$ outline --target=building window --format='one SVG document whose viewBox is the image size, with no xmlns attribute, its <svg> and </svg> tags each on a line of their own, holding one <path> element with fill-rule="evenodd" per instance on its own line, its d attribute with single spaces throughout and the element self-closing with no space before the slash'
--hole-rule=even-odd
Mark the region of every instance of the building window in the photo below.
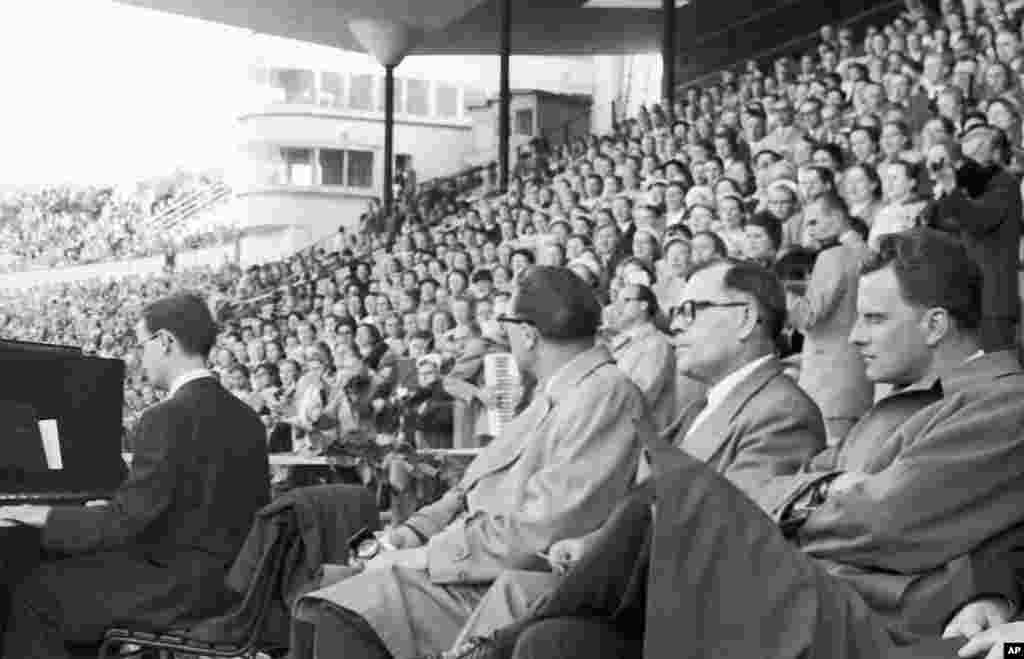
<svg viewBox="0 0 1024 659">
<path fill-rule="evenodd" d="M 369 111 L 373 109 L 373 81 L 374 79 L 372 74 L 353 74 L 350 79 L 349 102 L 349 107 L 356 110 Z"/>
<path fill-rule="evenodd" d="M 309 186 L 313 184 L 312 164 L 313 158 L 313 149 L 303 148 L 281 147 L 282 173 L 282 182 L 286 184 Z"/>
<path fill-rule="evenodd" d="M 455 118 L 459 116 L 458 107 L 458 87 L 442 83 L 438 83 L 436 87 L 436 96 L 435 100 L 436 116 L 444 118 Z"/>
<path fill-rule="evenodd" d="M 372 151 L 351 151 L 348 152 L 348 186 L 360 188 L 369 188 L 373 187 L 373 173 L 374 155 Z"/>
<path fill-rule="evenodd" d="M 345 151 L 336 149 L 320 149 L 319 154 L 319 160 L 321 176 L 320 184 L 332 186 L 344 186 L 344 169 Z"/>
<path fill-rule="evenodd" d="M 324 107 L 338 108 L 344 106 L 343 83 L 343 79 L 340 74 L 332 72 L 321 72 L 320 79 L 319 104 Z"/>
<path fill-rule="evenodd" d="M 415 116 L 429 116 L 429 86 L 426 81 L 417 79 L 408 79 L 406 82 L 406 110 L 407 114 Z"/>
<path fill-rule="evenodd" d="M 532 109 L 515 110 L 514 117 L 515 134 L 525 136 L 532 136 L 534 132 L 533 126 L 534 114 Z"/>
<path fill-rule="evenodd" d="M 487 102 L 487 95 L 485 91 L 481 89 L 472 87 L 467 87 L 464 91 L 464 107 L 477 107 L 485 105 Z"/>
<path fill-rule="evenodd" d="M 271 72 L 271 85 L 281 90 L 283 94 L 283 103 L 310 104 L 314 103 L 315 76 L 313 71 L 294 69 L 278 69 Z"/>
</svg>

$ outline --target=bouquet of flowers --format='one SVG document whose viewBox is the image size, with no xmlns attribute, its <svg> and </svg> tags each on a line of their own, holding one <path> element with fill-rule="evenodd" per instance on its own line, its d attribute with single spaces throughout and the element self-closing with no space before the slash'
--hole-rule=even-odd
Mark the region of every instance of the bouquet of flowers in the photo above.
<svg viewBox="0 0 1024 659">
<path fill-rule="evenodd" d="M 437 456 L 419 453 L 415 447 L 401 439 L 402 435 L 380 434 L 374 436 L 362 430 L 351 430 L 326 447 L 324 453 L 336 466 L 354 469 L 365 486 L 376 488 L 378 501 L 382 508 L 391 508 L 393 522 L 400 523 L 418 508 L 439 498 L 445 490 L 458 482 L 464 467 Z"/>
</svg>

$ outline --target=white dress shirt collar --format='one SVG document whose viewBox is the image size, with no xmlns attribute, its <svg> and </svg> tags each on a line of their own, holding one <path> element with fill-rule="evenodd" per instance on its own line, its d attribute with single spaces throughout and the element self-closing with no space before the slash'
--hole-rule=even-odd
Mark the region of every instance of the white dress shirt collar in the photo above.
<svg viewBox="0 0 1024 659">
<path fill-rule="evenodd" d="M 694 420 L 687 432 L 687 436 L 691 435 L 694 430 L 717 409 L 733 390 L 748 377 L 759 367 L 772 359 L 774 355 L 766 355 L 743 366 L 729 374 L 709 389 L 706 396 L 707 404 Z"/>
<path fill-rule="evenodd" d="M 197 368 L 181 374 L 171 383 L 168 396 L 173 397 L 181 387 L 190 382 L 205 377 L 214 377 L 214 375 L 209 369 L 203 368 Z"/>
<path fill-rule="evenodd" d="M 966 359 L 964 363 L 966 364 L 971 362 L 977 359 L 984 357 L 986 353 L 982 348 L 976 352 Z"/>
<path fill-rule="evenodd" d="M 705 410 L 710 410 L 720 405 L 729 394 L 747 377 L 760 366 L 772 358 L 772 355 L 766 355 L 743 366 L 729 374 L 708 390 L 707 397 L 708 404 Z"/>
</svg>

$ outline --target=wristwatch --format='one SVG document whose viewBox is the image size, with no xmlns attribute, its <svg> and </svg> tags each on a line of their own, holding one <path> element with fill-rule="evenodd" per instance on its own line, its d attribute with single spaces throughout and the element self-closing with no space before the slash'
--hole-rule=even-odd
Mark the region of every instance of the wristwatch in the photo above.
<svg viewBox="0 0 1024 659">
<path fill-rule="evenodd" d="M 381 552 L 381 541 L 374 537 L 365 539 L 358 543 L 353 552 L 355 558 L 363 561 L 367 561 L 376 557 Z"/>
<path fill-rule="evenodd" d="M 806 522 L 811 513 L 827 500 L 832 482 L 835 476 L 819 481 L 805 491 L 790 504 L 782 516 L 778 526 L 787 539 L 793 538 Z"/>
<path fill-rule="evenodd" d="M 823 504 L 828 498 L 834 477 L 818 482 L 813 489 L 809 503 L 809 508 L 815 508 Z"/>
</svg>

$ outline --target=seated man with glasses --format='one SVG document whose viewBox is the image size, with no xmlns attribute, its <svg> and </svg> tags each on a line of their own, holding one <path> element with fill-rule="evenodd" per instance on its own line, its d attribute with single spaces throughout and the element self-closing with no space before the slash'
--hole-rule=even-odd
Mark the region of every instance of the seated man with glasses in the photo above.
<svg viewBox="0 0 1024 659">
<path fill-rule="evenodd" d="M 545 569 L 543 555 L 558 540 L 588 534 L 604 523 L 634 480 L 642 447 L 652 440 L 654 433 L 641 392 L 615 364 L 607 349 L 594 344 L 602 311 L 591 288 L 567 268 L 531 265 L 519 276 L 508 314 L 499 317 L 520 371 L 535 377 L 538 383 L 530 404 L 470 463 L 460 483 L 436 502 L 421 509 L 387 535 L 394 548 L 369 560 L 360 574 L 306 596 L 297 606 L 292 657 L 410 657 L 449 648 L 489 585 L 504 569 Z"/>
<path fill-rule="evenodd" d="M 691 274 L 673 316 L 672 327 L 677 369 L 707 386 L 707 396 L 682 408 L 661 435 L 648 443 L 640 477 L 665 473 L 687 459 L 684 452 L 705 462 L 751 496 L 777 476 L 795 475 L 803 464 L 825 447 L 825 428 L 821 415 L 813 401 L 785 374 L 775 349 L 785 320 L 785 300 L 781 283 L 773 273 L 752 263 L 720 260 L 710 262 Z M 521 617 L 561 580 L 554 574 L 509 570 L 499 577 L 462 632 L 456 649 Z M 607 526 L 591 535 L 555 543 L 549 554 L 556 574 L 581 561 L 607 534 Z M 631 568 L 612 568 L 606 563 L 601 569 L 628 575 Z"/>
</svg>

